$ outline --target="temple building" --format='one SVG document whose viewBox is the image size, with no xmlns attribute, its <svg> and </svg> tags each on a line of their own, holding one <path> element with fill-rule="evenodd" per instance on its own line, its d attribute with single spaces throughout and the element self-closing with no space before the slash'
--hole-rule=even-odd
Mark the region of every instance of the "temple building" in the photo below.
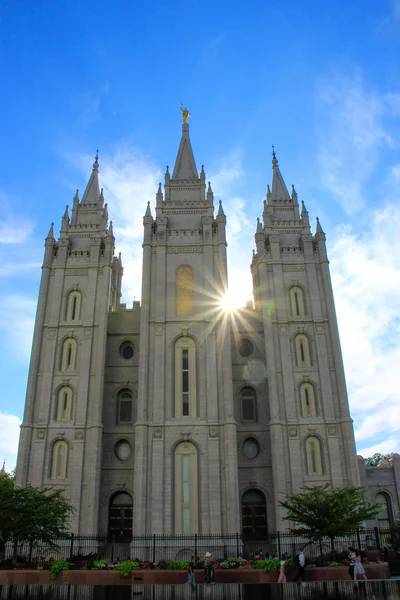
<svg viewBox="0 0 400 600">
<path fill-rule="evenodd" d="M 120 303 L 123 269 L 121 256 L 114 256 L 115 237 L 99 181 L 98 156 L 82 198 L 76 193 L 71 210 L 65 209 L 58 238 L 52 224 L 46 240 L 17 470 L 17 484 L 61 487 L 76 509 L 71 528 L 79 534 L 109 533 L 124 538 L 143 533 L 235 533 L 258 538 L 287 527 L 279 500 L 306 485 L 330 483 L 334 486 L 366 485 L 370 499 L 382 503 L 381 522 L 393 519 L 399 509 L 400 457 L 371 471 L 356 455 L 352 420 L 350 415 L 324 231 L 318 220 L 313 230 L 305 204 L 300 202 L 293 186 L 289 194 L 274 152 L 272 160 L 272 183 L 267 192 L 255 230 L 255 252 L 248 248 L 254 301 L 229 314 L 220 305 L 228 287 L 226 219 L 221 201 L 216 205 L 203 167 L 198 172 L 189 135 L 188 115 L 184 110 L 181 139 L 172 174 L 166 169 L 164 186 L 159 185 L 154 206 L 143 207 L 143 260 L 141 301 L 129 306 Z"/>
</svg>

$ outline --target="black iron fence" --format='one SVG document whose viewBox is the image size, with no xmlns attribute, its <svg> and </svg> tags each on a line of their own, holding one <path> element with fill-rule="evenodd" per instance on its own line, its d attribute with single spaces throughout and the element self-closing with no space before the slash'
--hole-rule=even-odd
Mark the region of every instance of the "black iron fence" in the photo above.
<svg viewBox="0 0 400 600">
<path fill-rule="evenodd" d="M 356 531 L 352 534 L 335 538 L 333 546 L 327 537 L 309 544 L 305 538 L 288 531 L 273 533 L 258 539 L 248 539 L 238 533 L 226 535 L 215 534 L 173 535 L 158 534 L 136 535 L 129 539 L 119 540 L 116 536 L 100 535 L 96 536 L 70 535 L 72 536 L 52 540 L 52 544 L 41 542 L 17 544 L 17 555 L 22 560 L 32 561 L 53 559 L 74 561 L 78 558 L 90 557 L 114 562 L 130 558 L 145 561 L 157 562 L 161 560 L 188 560 L 192 555 L 202 558 L 206 552 L 211 552 L 216 560 L 220 560 L 241 555 L 247 559 L 259 555 L 266 557 L 279 557 L 283 554 L 294 556 L 303 545 L 307 544 L 305 555 L 311 559 L 316 559 L 331 552 L 345 552 L 350 545 L 363 550 L 380 550 L 383 556 L 388 552 L 400 548 L 400 534 L 394 530 L 374 528 Z M 5 558 L 11 558 L 14 553 L 14 543 L 8 542 L 5 548 Z"/>
</svg>

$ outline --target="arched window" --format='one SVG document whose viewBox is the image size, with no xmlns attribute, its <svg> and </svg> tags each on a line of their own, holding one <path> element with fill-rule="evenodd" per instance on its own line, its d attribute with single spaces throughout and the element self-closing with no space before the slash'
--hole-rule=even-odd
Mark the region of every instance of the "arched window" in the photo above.
<svg viewBox="0 0 400 600">
<path fill-rule="evenodd" d="M 70 421 L 72 413 L 72 390 L 69 386 L 64 386 L 59 389 L 58 393 L 57 400 L 56 421 Z"/>
<path fill-rule="evenodd" d="M 51 479 L 65 479 L 67 476 L 68 450 L 68 446 L 64 439 L 56 442 L 53 446 L 52 458 Z"/>
<path fill-rule="evenodd" d="M 190 442 L 182 442 L 176 448 L 175 453 L 174 488 L 175 510 L 175 533 L 193 534 L 198 532 L 198 459 L 196 447 Z"/>
<path fill-rule="evenodd" d="M 175 417 L 184 417 L 186 416 L 193 417 L 197 416 L 196 387 L 196 348 L 195 343 L 190 337 L 180 337 L 175 344 Z"/>
<path fill-rule="evenodd" d="M 381 529 L 388 529 L 391 525 L 391 506 L 389 496 L 385 493 L 381 492 L 376 495 L 376 503 L 379 507 L 379 511 L 376 516 L 378 523 L 378 527 Z"/>
<path fill-rule="evenodd" d="M 68 296 L 67 310 L 67 314 L 66 321 L 77 321 L 80 319 L 81 299 L 81 294 L 77 291 L 71 291 Z"/>
<path fill-rule="evenodd" d="M 290 290 L 290 294 L 291 312 L 292 316 L 304 316 L 305 314 L 303 293 L 302 289 L 298 286 L 293 286 Z"/>
<path fill-rule="evenodd" d="M 246 387 L 242 389 L 240 394 L 241 398 L 242 420 L 245 421 L 257 421 L 256 393 L 254 389 L 250 387 Z"/>
<path fill-rule="evenodd" d="M 193 314 L 193 272 L 191 267 L 187 265 L 181 265 L 176 272 L 176 316 L 185 316 Z"/>
<path fill-rule="evenodd" d="M 267 521 L 266 500 L 264 494 L 260 491 L 256 489 L 251 489 L 244 493 L 242 499 L 242 533 L 245 538 L 253 538 L 258 540 L 263 539 L 267 534 Z"/>
<path fill-rule="evenodd" d="M 118 396 L 117 411 L 118 409 L 117 418 L 117 423 L 123 424 L 126 423 L 132 423 L 133 419 L 133 395 L 130 389 L 124 389 L 119 392 Z"/>
<path fill-rule="evenodd" d="M 110 500 L 109 509 L 109 525 L 108 530 L 111 537 L 119 541 L 126 540 L 131 541 L 132 537 L 133 505 L 131 496 L 127 492 L 115 493 Z"/>
<path fill-rule="evenodd" d="M 309 436 L 306 440 L 306 450 L 307 472 L 309 476 L 316 475 L 323 475 L 323 466 L 322 461 L 320 440 L 315 436 Z"/>
<path fill-rule="evenodd" d="M 309 346 L 309 342 L 307 336 L 304 334 L 298 334 L 295 339 L 296 358 L 297 366 L 300 367 L 307 367 L 311 366 L 311 360 Z"/>
<path fill-rule="evenodd" d="M 76 363 L 76 340 L 72 338 L 68 338 L 64 340 L 63 345 L 61 365 L 61 371 L 74 371 Z"/>
<path fill-rule="evenodd" d="M 303 417 L 316 417 L 317 415 L 314 388 L 312 384 L 308 382 L 303 382 L 300 386 L 301 411 Z"/>
</svg>

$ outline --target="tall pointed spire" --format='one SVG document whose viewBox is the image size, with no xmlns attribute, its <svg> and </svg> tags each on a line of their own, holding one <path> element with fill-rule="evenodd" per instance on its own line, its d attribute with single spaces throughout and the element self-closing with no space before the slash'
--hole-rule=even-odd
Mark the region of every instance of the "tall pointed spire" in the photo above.
<svg viewBox="0 0 400 600">
<path fill-rule="evenodd" d="M 97 204 L 99 200 L 100 194 L 100 190 L 98 176 L 99 167 L 98 156 L 98 152 L 97 150 L 93 166 L 92 173 L 89 180 L 82 198 L 81 204 Z"/>
<path fill-rule="evenodd" d="M 49 232 L 46 238 L 47 239 L 54 239 L 54 222 L 52 222 L 51 225 Z"/>
<path fill-rule="evenodd" d="M 184 122 L 182 125 L 182 135 L 174 168 L 172 176 L 172 180 L 197 180 L 199 179 L 189 135 L 189 124 Z"/>
<path fill-rule="evenodd" d="M 272 188 L 272 200 L 290 200 L 289 194 L 279 169 L 278 161 L 276 157 L 274 146 L 272 146 L 272 165 L 273 169 Z"/>
<path fill-rule="evenodd" d="M 145 217 L 152 217 L 150 206 L 150 201 L 148 201 L 146 210 L 145 215 Z"/>
<path fill-rule="evenodd" d="M 324 234 L 324 232 L 322 228 L 318 216 L 316 219 L 316 233 L 319 234 Z"/>
</svg>

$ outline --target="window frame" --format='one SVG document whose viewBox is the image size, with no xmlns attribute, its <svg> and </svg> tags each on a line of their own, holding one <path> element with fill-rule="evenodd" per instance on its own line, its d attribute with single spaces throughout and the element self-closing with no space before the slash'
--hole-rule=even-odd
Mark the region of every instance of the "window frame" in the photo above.
<svg viewBox="0 0 400 600">
<path fill-rule="evenodd" d="M 302 288 L 298 285 L 294 285 L 290 287 L 289 293 L 291 312 L 291 316 L 297 318 L 306 316 L 304 297 L 304 293 Z M 297 293 L 297 298 L 295 297 Z"/>
<path fill-rule="evenodd" d="M 69 448 L 67 442 L 63 439 L 54 441 L 52 448 L 51 459 L 51 469 L 50 478 L 53 480 L 63 480 L 67 479 L 68 469 L 68 462 Z M 64 451 L 64 455 L 59 458 L 58 453 L 63 447 Z M 61 475 L 57 475 L 59 468 L 59 460 L 61 461 L 60 465 L 61 469 Z"/>
<path fill-rule="evenodd" d="M 61 367 L 61 371 L 75 371 L 76 369 L 77 341 L 72 337 L 68 337 L 63 340 L 62 344 Z M 68 345 L 71 344 L 71 353 L 69 353 Z"/>
<path fill-rule="evenodd" d="M 308 336 L 304 333 L 297 333 L 294 340 L 295 345 L 296 363 L 297 368 L 307 368 L 312 366 L 311 354 L 310 347 L 310 342 Z"/>
<path fill-rule="evenodd" d="M 325 474 L 324 467 L 324 463 L 322 453 L 322 446 L 320 438 L 316 435 L 308 435 L 305 441 L 305 448 L 306 458 L 307 474 L 309 477 L 322 476 Z M 318 450 L 319 452 L 313 456 L 313 451 Z M 315 443 L 317 444 L 317 448 L 314 448 Z"/>
<path fill-rule="evenodd" d="M 55 422 L 67 422 L 72 421 L 73 395 L 73 391 L 71 387 L 66 385 L 62 385 L 57 392 Z M 67 394 L 67 405 L 65 409 L 65 401 L 64 394 Z"/>
<path fill-rule="evenodd" d="M 117 425 L 128 425 L 134 423 L 134 395 L 132 390 L 128 388 L 124 388 L 119 391 L 117 397 L 117 410 L 116 421 Z M 129 421 L 121 421 L 121 402 L 127 402 L 129 398 L 122 398 L 122 395 L 126 393 L 130 393 L 131 411 L 131 417 Z"/>
<path fill-rule="evenodd" d="M 301 414 L 303 418 L 314 418 L 318 416 L 317 404 L 316 400 L 315 387 L 310 381 L 301 381 L 299 388 L 300 402 L 301 410 Z M 307 411 L 307 396 L 306 392 L 310 392 L 311 390 L 311 395 L 308 402 L 309 406 L 308 414 Z M 315 410 L 311 410 L 312 407 Z"/>
<path fill-rule="evenodd" d="M 182 441 L 177 444 L 174 453 L 174 527 L 176 534 L 194 534 L 199 532 L 199 485 L 198 476 L 199 472 L 198 465 L 198 450 L 194 443 L 190 441 Z M 188 468 L 188 478 L 183 478 L 183 473 L 184 457 L 187 462 Z M 185 526 L 185 514 L 189 514 L 189 527 Z M 187 500 L 184 501 L 185 490 L 188 490 Z"/>
<path fill-rule="evenodd" d="M 194 313 L 194 285 L 193 268 L 189 265 L 185 264 L 180 266 L 176 269 L 175 276 L 175 310 L 176 316 L 192 316 Z M 186 272 L 185 276 L 182 275 Z"/>
<path fill-rule="evenodd" d="M 80 292 L 76 290 L 73 290 L 68 293 L 67 302 L 66 321 L 71 322 L 76 322 L 80 320 L 81 316 L 81 303 L 82 297 Z M 76 301 L 74 304 L 74 299 Z"/>
<path fill-rule="evenodd" d="M 174 346 L 175 368 L 174 386 L 175 392 L 175 409 L 174 413 L 176 418 L 190 418 L 197 417 L 197 384 L 196 361 L 196 344 L 194 340 L 187 336 L 182 336 L 176 341 Z M 188 397 L 188 414 L 184 415 L 184 395 Z M 187 360 L 188 368 L 184 368 L 183 356 L 183 351 L 187 351 Z M 188 379 L 188 392 L 184 391 L 184 380 Z M 184 373 L 187 373 L 187 378 L 184 377 Z"/>
<path fill-rule="evenodd" d="M 253 422 L 256 423 L 258 422 L 257 405 L 257 393 L 253 386 L 243 386 L 240 391 L 241 415 L 241 419 L 243 423 L 249 423 Z M 252 393 L 252 405 L 253 419 L 244 419 L 244 401 L 245 399 L 244 394 L 248 391 Z M 250 393 L 247 399 L 247 401 L 250 397 Z"/>
</svg>

